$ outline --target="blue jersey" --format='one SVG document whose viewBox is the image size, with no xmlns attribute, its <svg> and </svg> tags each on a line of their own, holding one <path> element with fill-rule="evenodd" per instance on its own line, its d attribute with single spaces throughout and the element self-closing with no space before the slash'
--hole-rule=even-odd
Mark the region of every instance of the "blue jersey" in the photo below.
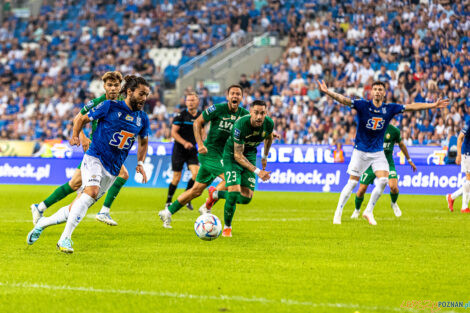
<svg viewBox="0 0 470 313">
<path fill-rule="evenodd" d="M 99 159 L 107 171 L 112 175 L 117 176 L 134 142 L 137 134 L 143 139 L 150 134 L 149 121 L 147 114 L 142 111 L 133 111 L 128 107 L 124 101 L 107 100 L 103 102 L 89 111 L 88 116 L 91 120 L 99 119 L 98 125 L 94 133 L 92 143 L 86 153 Z"/>
<path fill-rule="evenodd" d="M 405 109 L 404 105 L 402 105 L 391 103 L 384 103 L 379 107 L 375 106 L 372 101 L 361 99 L 352 100 L 352 108 L 356 109 L 359 122 L 358 124 L 354 148 L 364 152 L 374 152 L 383 151 L 384 136 L 389 123 L 396 114 L 402 113 Z"/>
<path fill-rule="evenodd" d="M 465 135 L 461 150 L 462 155 L 463 154 L 470 155 L 470 130 L 469 132 L 470 124 L 470 120 L 467 120 L 461 132 Z"/>
</svg>

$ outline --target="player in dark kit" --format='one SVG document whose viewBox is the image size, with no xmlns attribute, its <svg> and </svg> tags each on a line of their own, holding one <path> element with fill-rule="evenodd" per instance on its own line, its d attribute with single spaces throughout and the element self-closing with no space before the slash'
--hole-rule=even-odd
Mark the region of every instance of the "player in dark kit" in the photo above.
<svg viewBox="0 0 470 313">
<path fill-rule="evenodd" d="M 166 204 L 166 208 L 170 205 L 178 184 L 181 179 L 184 163 L 186 163 L 191 173 L 191 178 L 187 185 L 186 190 L 192 188 L 199 168 L 195 137 L 194 136 L 193 126 L 194 120 L 202 113 L 197 110 L 199 104 L 199 100 L 198 96 L 194 91 L 186 95 L 185 103 L 188 108 L 181 112 L 174 118 L 171 130 L 171 135 L 175 140 L 172 153 L 172 161 L 173 179 L 169 186 L 168 194 Z M 188 209 L 193 210 L 191 202 L 187 202 Z"/>
</svg>

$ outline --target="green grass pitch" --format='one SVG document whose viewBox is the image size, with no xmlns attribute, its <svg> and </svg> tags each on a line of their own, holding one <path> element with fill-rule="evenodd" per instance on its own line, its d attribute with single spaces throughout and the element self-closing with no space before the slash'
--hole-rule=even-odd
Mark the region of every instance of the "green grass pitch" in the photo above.
<svg viewBox="0 0 470 313">
<path fill-rule="evenodd" d="M 375 211 L 378 227 L 369 226 L 365 220 L 350 220 L 354 202 L 352 196 L 345 208 L 342 225 L 332 225 L 332 219 L 339 194 L 305 193 L 255 192 L 254 200 L 247 206 L 238 205 L 233 226 L 233 238 L 220 238 L 211 242 L 202 241 L 194 235 L 193 224 L 199 213 L 184 209 L 173 217 L 172 230 L 164 229 L 157 215 L 166 198 L 166 190 L 124 188 L 110 211 L 120 226 L 110 227 L 95 221 L 94 216 L 101 206 L 102 200 L 89 209 L 87 216 L 73 234 L 75 254 L 68 255 L 58 252 L 54 247 L 65 225 L 53 226 L 45 230 L 39 240 L 31 247 L 25 243 L 26 234 L 32 229 L 30 204 L 41 200 L 54 190 L 52 186 L 0 186 L 0 256 L 0 312 L 271 312 L 419 312 L 401 308 L 402 301 L 417 300 L 448 301 L 468 301 L 470 276 L 470 216 L 458 212 L 448 213 L 444 196 L 420 196 L 400 195 L 399 203 L 404 215 L 398 219 L 393 216 L 389 194 L 381 198 Z M 71 195 L 47 211 L 47 216 L 73 199 Z M 223 220 L 223 202 L 216 205 L 214 213 Z M 197 209 L 204 199 L 204 195 L 193 203 Z M 451 312 L 450 308 L 438 312 Z M 458 313 L 466 310 L 452 309 Z"/>
</svg>

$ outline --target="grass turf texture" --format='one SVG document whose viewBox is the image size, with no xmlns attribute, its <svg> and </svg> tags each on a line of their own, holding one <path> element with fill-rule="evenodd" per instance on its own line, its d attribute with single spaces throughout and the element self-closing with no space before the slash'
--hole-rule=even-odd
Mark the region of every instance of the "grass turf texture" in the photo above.
<svg viewBox="0 0 470 313">
<path fill-rule="evenodd" d="M 400 196 L 399 203 L 404 215 L 398 219 L 393 216 L 389 194 L 381 198 L 375 211 L 378 227 L 369 226 L 365 220 L 350 220 L 354 202 L 350 199 L 344 211 L 342 225 L 332 225 L 332 219 L 339 194 L 255 192 L 254 200 L 247 206 L 238 205 L 233 225 L 233 238 L 220 238 L 211 242 L 202 241 L 194 235 L 193 224 L 199 213 L 182 208 L 174 217 L 171 230 L 164 229 L 156 214 L 164 205 L 167 190 L 124 188 L 110 211 L 120 226 L 111 227 L 93 220 L 103 200 L 93 206 L 73 235 L 75 254 L 69 255 L 58 252 L 54 247 L 65 225 L 52 226 L 44 231 L 40 239 L 31 247 L 25 243 L 26 234 L 32 229 L 30 204 L 44 198 L 54 189 L 50 186 L 0 186 L 2 217 L 0 221 L 0 312 L 271 312 L 401 312 L 410 310 L 399 308 L 404 300 L 468 301 L 469 263 L 468 252 L 470 215 L 448 212 L 444 196 Z M 46 211 L 47 217 L 72 200 L 70 196 Z M 218 203 L 213 212 L 223 220 L 223 203 Z M 205 194 L 193 202 L 196 210 L 204 199 Z"/>
</svg>

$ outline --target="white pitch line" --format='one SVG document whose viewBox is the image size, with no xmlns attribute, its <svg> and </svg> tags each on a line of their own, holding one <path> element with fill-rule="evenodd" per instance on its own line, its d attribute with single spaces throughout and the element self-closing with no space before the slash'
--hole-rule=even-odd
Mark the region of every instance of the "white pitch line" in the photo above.
<svg viewBox="0 0 470 313">
<path fill-rule="evenodd" d="M 58 286 L 50 285 L 39 283 L 30 283 L 26 282 L 20 283 L 0 282 L 0 287 L 21 288 L 30 288 L 51 290 L 64 291 L 73 291 L 99 293 L 138 295 L 175 298 L 202 300 L 210 300 L 227 301 L 246 302 L 268 304 L 280 304 L 290 306 L 328 307 L 334 308 L 359 309 L 381 311 L 391 311 L 402 312 L 403 310 L 399 308 L 374 306 L 363 306 L 356 304 L 330 303 L 319 303 L 300 301 L 289 299 L 282 299 L 278 300 L 255 297 L 234 296 L 222 295 L 217 296 L 203 295 L 198 295 L 185 293 L 163 292 L 139 290 L 113 289 L 102 289 L 90 287 Z"/>
</svg>

